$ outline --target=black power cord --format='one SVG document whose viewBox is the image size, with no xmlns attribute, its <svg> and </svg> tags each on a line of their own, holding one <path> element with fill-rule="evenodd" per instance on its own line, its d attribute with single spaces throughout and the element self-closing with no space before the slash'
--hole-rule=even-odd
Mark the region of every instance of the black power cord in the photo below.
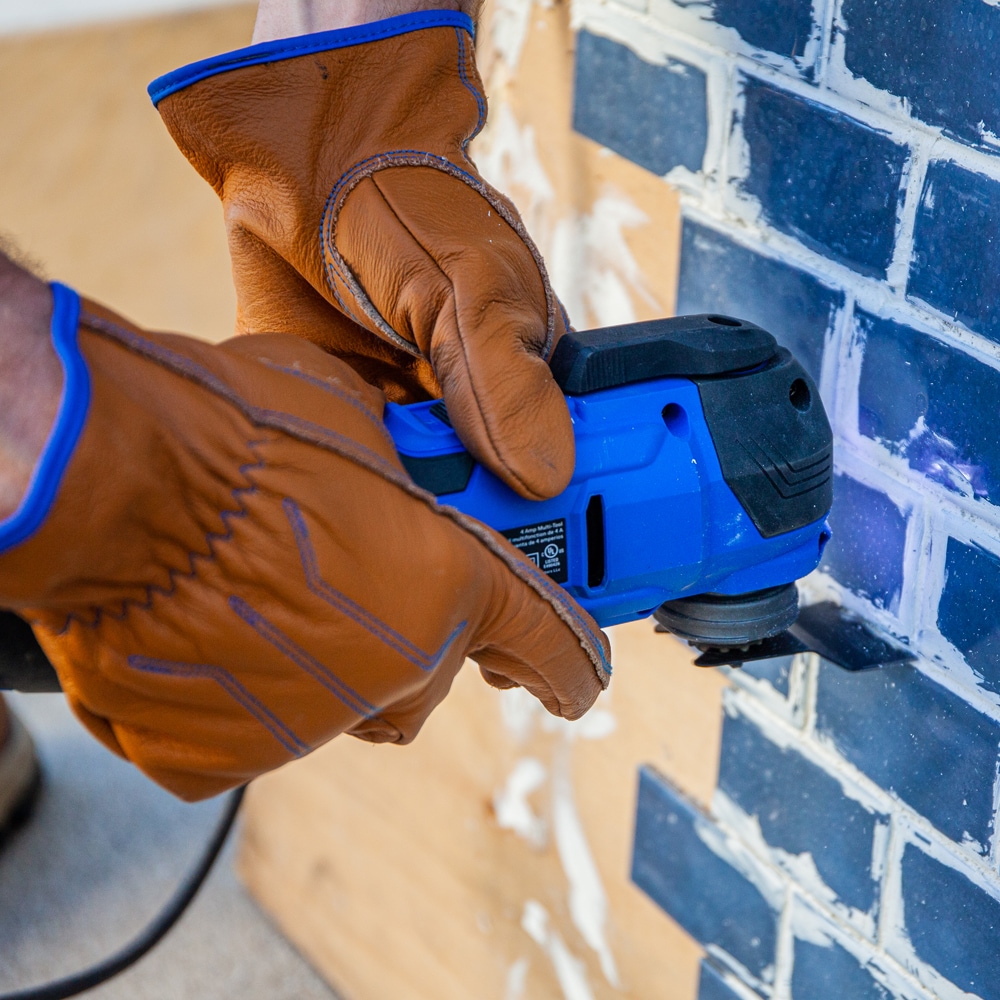
<svg viewBox="0 0 1000 1000">
<path fill-rule="evenodd" d="M 223 814 L 201 859 L 160 914 L 130 943 L 122 949 L 88 970 L 42 985 L 0 995 L 0 1000 L 64 1000 L 104 983 L 135 963 L 159 943 L 177 922 L 195 897 L 212 868 L 231 830 L 245 791 L 243 785 L 231 793 Z"/>
</svg>

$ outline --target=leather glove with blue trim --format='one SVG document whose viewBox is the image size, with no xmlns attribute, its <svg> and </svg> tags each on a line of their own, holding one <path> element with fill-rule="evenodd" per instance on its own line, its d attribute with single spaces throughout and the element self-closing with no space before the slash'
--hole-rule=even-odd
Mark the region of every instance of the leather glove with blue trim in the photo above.
<svg viewBox="0 0 1000 1000">
<path fill-rule="evenodd" d="M 525 686 L 554 714 L 573 719 L 586 711 L 608 680 L 607 644 L 592 620 L 505 539 L 418 489 L 404 472 L 382 422 L 384 397 L 348 366 L 302 338 L 283 335 L 245 336 L 217 346 L 174 335 L 146 333 L 61 286 L 53 286 L 52 334 L 64 371 L 63 403 L 27 494 L 14 514 L 0 523 L 0 605 L 25 616 L 55 668 L 72 707 L 94 735 L 183 799 L 197 799 L 245 782 L 345 732 L 372 741 L 409 742 L 446 692 L 466 655 L 476 660 L 491 684 Z"/>
<path fill-rule="evenodd" d="M 523 496 L 537 500 L 561 493 L 573 473 L 574 443 L 568 410 L 546 362 L 567 325 L 538 253 L 512 204 L 483 181 L 468 154 L 468 144 L 485 122 L 486 102 L 474 60 L 472 22 L 462 13 L 430 10 L 358 26 L 256 45 L 177 70 L 150 85 L 151 95 L 176 143 L 223 200 L 239 306 L 237 332 L 284 332 L 304 336 L 350 364 L 394 401 L 407 402 L 443 394 L 453 424 L 470 453 Z"/>
</svg>

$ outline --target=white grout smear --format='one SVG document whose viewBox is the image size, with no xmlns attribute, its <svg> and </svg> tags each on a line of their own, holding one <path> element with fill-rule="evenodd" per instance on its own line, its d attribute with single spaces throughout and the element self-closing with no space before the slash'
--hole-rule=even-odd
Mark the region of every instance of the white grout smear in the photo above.
<svg viewBox="0 0 1000 1000">
<path fill-rule="evenodd" d="M 513 963 L 508 972 L 504 996 L 504 1000 L 522 1000 L 525 992 L 527 976 L 530 966 L 529 960 L 522 957 Z"/>
<path fill-rule="evenodd" d="M 531 125 L 520 126 L 509 104 L 499 103 L 493 110 L 487 131 L 476 146 L 476 160 L 483 177 L 501 192 L 517 191 L 519 210 L 545 257 L 551 282 L 574 324 L 581 325 L 594 320 L 599 327 L 636 321 L 635 302 L 643 302 L 656 311 L 661 306 L 650 291 L 640 265 L 628 245 L 624 232 L 650 223 L 649 218 L 630 198 L 608 185 L 587 213 L 571 212 L 553 222 L 552 209 L 556 201 L 556 191 L 540 159 L 535 132 Z"/>
<path fill-rule="evenodd" d="M 512 73 L 516 72 L 527 35 L 532 13 L 532 0 L 492 0 L 493 16 L 491 26 L 491 37 L 498 54 Z"/>
<path fill-rule="evenodd" d="M 579 234 L 580 220 L 575 214 L 557 221 L 550 244 L 545 250 L 550 281 L 554 290 L 562 302 L 572 322 L 581 323 L 585 315 L 584 284 L 581 278 L 585 268 L 586 249 Z"/>
<path fill-rule="evenodd" d="M 865 940 L 849 933 L 844 928 L 833 925 L 817 911 L 802 897 L 796 897 L 791 909 L 791 929 L 795 938 L 830 950 L 838 945 L 851 955 L 895 1000 L 931 1000 L 914 979 L 911 971 L 902 967 L 890 957 L 875 951 L 870 940 Z M 955 987 L 949 983 L 950 989 L 935 993 L 939 1000 L 957 1000 L 961 997 L 973 1000 L 972 996 L 961 992 L 954 993 Z"/>
<path fill-rule="evenodd" d="M 785 881 L 779 873 L 756 856 L 734 831 L 699 817 L 695 824 L 695 833 L 709 850 L 722 860 L 728 863 L 754 885 L 774 912 L 780 913 L 784 905 Z"/>
<path fill-rule="evenodd" d="M 570 911 L 574 924 L 587 944 L 598 956 L 605 979 L 615 988 L 620 988 L 620 980 L 614 958 L 605 935 L 608 912 L 608 900 L 574 801 L 570 768 L 571 761 L 568 747 L 563 747 L 557 755 L 553 776 L 553 820 L 556 844 L 562 866 L 570 886 L 569 893 Z"/>
<path fill-rule="evenodd" d="M 591 283 L 588 283 L 586 296 L 597 327 L 604 327 L 634 323 L 637 318 L 627 288 L 618 276 L 611 269 L 596 272 Z"/>
<path fill-rule="evenodd" d="M 752 995 L 758 998 L 762 993 L 768 993 L 772 996 L 778 996 L 769 984 L 774 984 L 777 967 L 773 964 L 764 968 L 761 974 L 762 978 L 758 978 L 744 965 L 723 949 L 712 943 L 704 945 L 706 953 L 716 966 L 730 970 L 736 974 L 740 981 L 751 984 L 758 992 Z M 779 1000 L 788 1000 L 783 997 Z"/>
<path fill-rule="evenodd" d="M 502 102 L 492 108 L 487 130 L 475 146 L 475 159 L 481 174 L 489 183 L 502 192 L 507 193 L 516 185 L 520 194 L 527 193 L 527 202 L 522 195 L 518 199 L 518 208 L 529 230 L 534 230 L 538 210 L 555 200 L 555 190 L 539 158 L 534 128 L 530 125 L 520 126 L 509 104 Z"/>
<path fill-rule="evenodd" d="M 887 284 L 902 294 L 905 293 L 914 256 L 915 227 L 922 194 L 924 190 L 929 162 L 929 154 L 917 143 L 912 147 L 906 163 L 902 180 L 902 196 L 897 203 L 897 216 L 893 255 L 886 277 Z"/>
<path fill-rule="evenodd" d="M 545 732 L 554 733 L 562 733 L 565 739 L 571 742 L 576 739 L 597 740 L 607 738 L 617 730 L 617 724 L 613 713 L 594 706 L 583 718 L 573 721 L 546 714 L 542 716 L 542 727 Z M 608 693 L 602 693 L 600 699 L 605 699 Z"/>
<path fill-rule="evenodd" d="M 518 762 L 507 780 L 503 790 L 494 794 L 493 805 L 497 821 L 501 829 L 511 829 L 535 848 L 542 849 L 546 844 L 547 825 L 544 819 L 536 814 L 528 801 L 528 796 L 540 788 L 547 778 L 547 769 L 535 758 L 524 758 Z"/>
<path fill-rule="evenodd" d="M 885 870 L 891 827 L 891 823 L 876 822 L 874 828 L 871 873 L 872 880 L 877 883 L 881 880 Z"/>
<path fill-rule="evenodd" d="M 553 965 L 555 973 L 565 1000 L 594 1000 L 589 984 L 583 962 L 574 956 L 556 930 L 550 927 L 549 914 L 541 904 L 534 900 L 528 900 L 525 904 L 521 925 L 529 935 L 547 954 Z"/>
<path fill-rule="evenodd" d="M 874 935 L 876 928 L 874 915 L 848 906 L 840 902 L 835 891 L 827 886 L 817 868 L 810 852 L 794 854 L 768 844 L 763 836 L 758 818 L 747 814 L 723 792 L 717 789 L 712 798 L 712 813 L 724 827 L 734 832 L 736 836 L 758 859 L 775 867 L 787 874 L 797 886 L 830 908 L 844 921 L 866 935 Z"/>
<path fill-rule="evenodd" d="M 637 318 L 634 303 L 637 299 L 658 310 L 659 304 L 649 289 L 641 268 L 625 238 L 625 230 L 649 224 L 649 218 L 635 203 L 609 185 L 587 214 L 576 214 L 560 220 L 556 225 L 548 252 L 550 278 L 554 289 L 566 307 L 573 323 L 582 324 L 592 319 L 599 327 L 632 322 Z"/>
<path fill-rule="evenodd" d="M 940 1000 L 978 1000 L 977 994 L 967 993 L 920 959 L 909 937 L 906 921 L 902 887 L 902 858 L 907 845 L 913 845 L 938 862 L 960 873 L 974 885 L 994 899 L 1000 898 L 1000 893 L 993 882 L 995 875 L 986 864 L 971 863 L 957 856 L 949 846 L 925 836 L 912 827 L 909 818 L 901 815 L 897 821 L 899 831 L 890 865 L 890 877 L 884 890 L 883 944 L 888 951 Z"/>
<path fill-rule="evenodd" d="M 792 909 L 793 916 L 792 925 L 795 938 L 802 941 L 821 947 L 830 948 L 834 945 L 834 939 L 830 931 L 830 925 L 814 908 L 804 905 L 795 905 Z"/>
<path fill-rule="evenodd" d="M 545 709 L 537 699 L 522 687 L 500 690 L 499 695 L 502 721 L 508 733 L 519 743 L 527 741 L 533 733 L 540 719 L 546 715 Z"/>
</svg>

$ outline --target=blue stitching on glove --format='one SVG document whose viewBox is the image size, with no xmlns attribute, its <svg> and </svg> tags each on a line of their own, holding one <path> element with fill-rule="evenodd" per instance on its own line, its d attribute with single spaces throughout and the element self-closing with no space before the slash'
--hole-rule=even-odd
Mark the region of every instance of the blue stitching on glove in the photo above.
<svg viewBox="0 0 1000 1000">
<path fill-rule="evenodd" d="M 464 155 L 470 142 L 477 136 L 484 126 L 486 117 L 486 104 L 480 91 L 472 84 L 467 75 L 466 70 L 467 49 L 462 31 L 456 28 L 456 35 L 459 49 L 458 64 L 458 71 L 462 83 L 473 95 L 477 103 L 479 116 L 477 124 L 474 130 L 463 142 L 461 147 Z"/>
<path fill-rule="evenodd" d="M 293 531 L 309 590 L 327 603 L 359 624 L 384 644 L 388 646 L 424 672 L 432 672 L 439 666 L 458 635 L 465 629 L 467 622 L 460 623 L 435 654 L 428 654 L 393 628 L 326 582 L 321 575 L 316 554 L 306 523 L 299 507 L 293 500 L 285 498 L 282 505 Z"/>
<path fill-rule="evenodd" d="M 303 741 L 269 709 L 252 694 L 228 671 L 218 666 L 195 664 L 157 659 L 134 655 L 128 658 L 128 666 L 144 672 L 182 678 L 202 678 L 214 681 L 242 707 L 267 729 L 287 751 L 297 757 L 310 751 L 311 747 Z"/>
<path fill-rule="evenodd" d="M 375 154 L 357 162 L 338 179 L 325 202 L 320 225 L 320 241 L 327 274 L 327 282 L 342 309 L 359 325 L 364 325 L 344 302 L 330 275 L 331 270 L 348 288 L 350 284 L 333 259 L 333 254 L 328 252 L 332 242 L 332 233 L 327 232 L 332 229 L 332 221 L 330 210 L 340 190 L 370 163 L 377 160 L 384 159 L 388 168 L 396 159 L 402 159 L 408 156 L 419 156 L 434 160 L 443 165 L 448 173 L 455 172 L 474 185 L 476 181 L 473 175 L 465 171 L 443 156 L 416 149 L 401 149 Z"/>
<path fill-rule="evenodd" d="M 551 578 L 540 570 L 529 560 L 524 560 L 521 565 L 540 585 L 546 592 L 568 611 L 571 617 L 577 622 L 581 629 L 592 641 L 601 658 L 603 665 L 610 677 L 613 668 L 604 653 L 603 646 L 598 637 L 580 614 L 569 598 L 567 592 L 561 587 L 553 582 Z M 447 508 L 452 510 L 456 508 Z"/>
<path fill-rule="evenodd" d="M 76 291 L 54 282 L 51 286 L 53 311 L 50 325 L 52 344 L 61 363 L 63 374 L 62 396 L 54 423 L 40 457 L 32 474 L 27 491 L 16 511 L 0 523 L 0 553 L 13 548 L 33 535 L 47 518 L 85 424 L 91 395 L 90 376 L 78 344 L 80 301 Z"/>
<path fill-rule="evenodd" d="M 161 76 L 150 83 L 147 89 L 154 106 L 159 104 L 163 99 L 200 81 L 239 68 L 282 61 L 300 56 L 363 44 L 433 27 L 452 27 L 465 30 L 471 37 L 475 35 L 474 23 L 466 14 L 454 11 L 419 11 L 365 24 L 284 39 L 268 41 L 192 63 Z"/>
<path fill-rule="evenodd" d="M 226 532 L 209 532 L 204 538 L 211 553 L 207 556 L 197 552 L 189 552 L 187 556 L 189 569 L 186 573 L 175 569 L 168 570 L 169 587 L 149 584 L 146 588 L 146 600 L 141 603 L 132 599 L 122 602 L 122 611 L 113 613 L 98 607 L 93 621 L 85 621 L 74 613 L 68 615 L 65 622 L 56 635 L 61 636 L 66 634 L 74 621 L 86 628 L 96 629 L 105 617 L 115 621 L 123 621 L 132 610 L 150 610 L 156 595 L 169 599 L 176 591 L 178 579 L 189 579 L 195 576 L 199 559 L 214 563 L 216 558 L 215 543 L 232 540 L 233 529 L 229 519 L 246 517 L 248 512 L 243 499 L 256 493 L 259 487 L 251 481 L 248 474 L 251 470 L 264 468 L 267 462 L 256 453 L 257 446 L 267 443 L 264 441 L 251 441 L 246 443 L 258 461 L 239 466 L 239 473 L 253 485 L 236 487 L 230 491 L 237 509 L 220 511 L 219 516 L 226 528 Z"/>
<path fill-rule="evenodd" d="M 120 339 L 133 349 L 159 361 L 168 360 L 177 372 L 196 379 L 205 387 L 226 399 L 231 399 L 232 390 L 226 382 L 194 360 L 163 345 L 157 344 L 134 332 L 122 330 Z M 401 476 L 400 469 L 372 450 L 350 438 L 326 427 L 285 412 L 247 404 L 246 412 L 252 421 L 259 424 L 262 418 L 270 416 L 281 416 L 290 425 L 318 437 L 324 437 L 336 442 L 346 449 L 360 454 L 393 478 Z M 256 445 L 265 442 L 248 442 L 252 451 Z"/>
<path fill-rule="evenodd" d="M 551 578 L 534 567 L 530 565 L 526 567 L 531 575 L 555 598 L 561 603 L 592 641 L 601 658 L 603 665 L 610 677 L 613 668 L 603 652 L 603 645 L 597 636 L 572 604 L 566 598 L 566 592 L 551 581 Z"/>
<path fill-rule="evenodd" d="M 233 596 L 228 600 L 232 610 L 261 637 L 331 692 L 351 711 L 367 719 L 378 715 L 380 709 L 368 701 L 315 658 L 301 647 L 241 598 Z"/>
<path fill-rule="evenodd" d="M 415 485 L 401 469 L 351 439 L 328 428 L 286 413 L 249 404 L 222 379 L 195 361 L 164 346 L 153 342 L 132 331 L 91 315 L 87 320 L 91 327 L 131 350 L 188 378 L 236 406 L 254 424 L 294 435 L 302 434 L 305 441 L 328 448 L 334 453 L 371 471 L 377 471 L 391 483 L 428 503 L 432 509 L 436 506 L 469 532 L 478 537 L 496 554 L 496 541 L 485 541 L 486 528 L 450 506 L 442 505 Z M 611 668 L 595 633 L 576 610 L 566 592 L 528 561 L 510 569 L 517 574 L 525 571 L 564 609 L 590 640 L 600 657 L 602 666 L 610 677 Z M 262 442 L 250 442 L 250 448 Z"/>
<path fill-rule="evenodd" d="M 380 432 L 389 442 L 393 441 L 383 422 L 376 413 L 353 394 L 332 384 L 327 380 L 293 367 L 280 365 L 259 357 L 260 362 L 270 369 L 295 377 L 326 392 L 347 403 L 360 412 L 373 423 Z"/>
</svg>

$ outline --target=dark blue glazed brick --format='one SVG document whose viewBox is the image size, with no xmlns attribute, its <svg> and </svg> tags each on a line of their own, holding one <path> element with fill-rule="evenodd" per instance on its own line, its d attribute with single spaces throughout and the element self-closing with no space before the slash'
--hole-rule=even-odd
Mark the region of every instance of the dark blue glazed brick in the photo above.
<svg viewBox="0 0 1000 1000">
<path fill-rule="evenodd" d="M 651 768 L 642 767 L 640 777 L 632 871 L 632 880 L 701 944 L 721 947 L 758 978 L 775 959 L 776 916 L 758 890 L 733 867 L 713 853 L 699 836 L 699 831 L 711 826 L 707 818 Z"/>
<path fill-rule="evenodd" d="M 726 982 L 721 971 L 708 960 L 703 960 L 701 964 L 699 986 L 697 1000 L 744 1000 L 744 996 L 758 996 L 747 989 L 739 994 Z"/>
<path fill-rule="evenodd" d="M 938 626 L 943 635 L 962 652 L 969 664 L 981 675 L 983 687 L 1000 693 L 1000 558 L 977 546 L 964 544 L 952 538 L 948 542 L 946 561 L 946 580 L 938 608 Z"/>
<path fill-rule="evenodd" d="M 749 171 L 741 187 L 760 201 L 764 219 L 777 229 L 793 236 L 804 244 L 867 275 L 884 277 L 892 256 L 898 203 L 908 150 L 881 133 L 843 115 L 748 78 L 744 87 L 745 103 L 742 126 L 749 153 Z"/>
<path fill-rule="evenodd" d="M 957 493 L 997 502 L 1000 498 L 1000 439 L 991 420 L 983 420 L 1000 399 L 1000 372 L 962 352 L 912 328 L 859 311 L 855 321 L 865 344 L 859 391 L 859 429 L 864 436 L 883 442 L 894 452 L 905 457 L 912 468 Z"/>
<path fill-rule="evenodd" d="M 716 22 L 735 29 L 747 43 L 755 47 L 795 59 L 800 59 L 814 31 L 812 0 L 760 0 L 750 4 L 743 0 L 712 0 L 713 17 Z"/>
<path fill-rule="evenodd" d="M 962 989 L 984 1000 L 1000 1000 L 1000 902 L 978 887 L 959 871 L 941 864 L 910 843 L 906 848 L 902 862 L 902 892 L 907 934 L 918 956 Z"/>
<path fill-rule="evenodd" d="M 948 836 L 961 843 L 967 837 L 984 846 L 992 834 L 994 782 L 1000 738 L 1000 726 L 910 665 L 897 665 L 864 672 L 848 672 L 822 660 L 819 678 L 816 709 L 817 732 L 832 740 L 838 751 L 880 786 L 896 794 Z"/>
<path fill-rule="evenodd" d="M 892 994 L 877 983 L 850 953 L 833 942 L 826 947 L 799 940 L 795 940 L 791 995 L 794 1000 L 831 1000 L 836 997 L 845 1000 L 892 1000 Z"/>
<path fill-rule="evenodd" d="M 662 66 L 647 63 L 621 44 L 582 30 L 577 37 L 573 122 L 573 129 L 661 176 L 680 164 L 695 172 L 701 169 L 708 136 L 706 78 L 701 70 L 675 59 Z"/>
<path fill-rule="evenodd" d="M 770 331 L 784 347 L 788 348 L 818 383 L 825 340 L 844 301 L 843 293 L 829 288 L 807 273 L 744 247 L 716 231 L 685 218 L 683 223 L 677 313 L 722 313 L 749 320 Z"/>
<path fill-rule="evenodd" d="M 834 481 L 834 502 L 830 517 L 832 537 L 824 553 L 821 567 L 854 592 L 869 599 L 876 606 L 896 611 L 901 593 L 907 524 L 907 519 L 895 504 L 883 493 L 862 484 L 845 475 L 836 475 Z"/>
<path fill-rule="evenodd" d="M 877 887 L 872 875 L 873 841 L 876 823 L 881 818 L 846 796 L 837 780 L 793 750 L 783 750 L 765 737 L 753 724 L 741 716 L 727 716 L 724 721 L 718 786 L 749 815 L 757 817 L 766 843 L 794 854 L 811 853 L 818 873 L 844 904 L 868 913 L 875 903 Z"/>
<path fill-rule="evenodd" d="M 916 220 L 913 257 L 907 293 L 923 300 L 972 329 L 1000 342 L 1000 182 L 947 162 L 936 162 L 930 165 Z M 992 8 L 994 13 L 1000 15 L 1000 8 Z"/>
<path fill-rule="evenodd" d="M 791 670 L 794 656 L 784 656 L 745 663 L 742 668 L 742 673 L 767 681 L 781 694 L 788 695 Z"/>
<path fill-rule="evenodd" d="M 845 62 L 852 75 L 864 77 L 879 88 L 906 99 L 915 117 L 943 128 L 961 140 L 984 145 L 984 131 L 1000 134 L 1000 76 L 997 72 L 997 53 L 1000 49 L 1000 9 L 984 0 L 843 0 L 842 19 L 846 37 Z"/>
</svg>

